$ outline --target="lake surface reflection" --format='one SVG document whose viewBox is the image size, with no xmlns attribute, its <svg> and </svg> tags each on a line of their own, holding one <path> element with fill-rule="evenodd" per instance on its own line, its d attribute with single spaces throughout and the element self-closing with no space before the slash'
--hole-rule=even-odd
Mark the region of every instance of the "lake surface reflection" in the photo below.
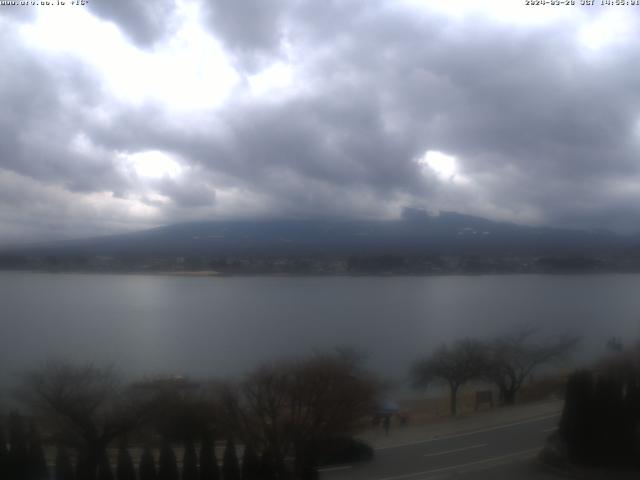
<svg viewBox="0 0 640 480">
<path fill-rule="evenodd" d="M 354 346 L 367 354 L 369 367 L 391 378 L 403 381 L 413 360 L 444 342 L 466 336 L 485 338 L 511 331 L 524 324 L 539 326 L 543 334 L 574 333 L 584 337 L 576 357 L 580 361 L 604 353 L 606 340 L 615 335 L 628 344 L 640 337 L 640 275 L 535 275 L 412 277 L 184 277 L 129 275 L 58 274 L 2 272 L 0 276 L 0 375 L 4 378 L 52 357 L 114 364 L 130 375 L 169 373 L 219 377 L 237 376 L 262 362 L 282 357 L 329 349 L 338 346 Z"/>
</svg>

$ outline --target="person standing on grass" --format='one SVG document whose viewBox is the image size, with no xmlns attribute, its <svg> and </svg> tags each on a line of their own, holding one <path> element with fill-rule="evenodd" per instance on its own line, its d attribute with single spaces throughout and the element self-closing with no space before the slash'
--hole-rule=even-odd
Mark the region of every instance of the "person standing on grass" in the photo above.
<svg viewBox="0 0 640 480">
<path fill-rule="evenodd" d="M 384 418 L 383 423 L 383 427 L 385 431 L 385 436 L 387 436 L 389 435 L 390 425 L 390 420 L 391 416 L 389 415 L 385 415 Z"/>
</svg>

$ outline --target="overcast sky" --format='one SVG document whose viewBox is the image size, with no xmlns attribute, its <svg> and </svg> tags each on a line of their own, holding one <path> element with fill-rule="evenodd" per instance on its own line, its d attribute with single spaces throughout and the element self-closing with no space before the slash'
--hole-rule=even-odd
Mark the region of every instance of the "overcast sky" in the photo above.
<svg viewBox="0 0 640 480">
<path fill-rule="evenodd" d="M 479 0 L 91 0 L 84 6 L 0 6 L 0 244 L 121 232 L 192 219 L 337 216 L 359 218 L 397 218 L 405 206 L 455 211 L 519 223 L 639 230 L 640 222 L 640 6 L 526 6 L 524 0 L 485 1 Z"/>
</svg>

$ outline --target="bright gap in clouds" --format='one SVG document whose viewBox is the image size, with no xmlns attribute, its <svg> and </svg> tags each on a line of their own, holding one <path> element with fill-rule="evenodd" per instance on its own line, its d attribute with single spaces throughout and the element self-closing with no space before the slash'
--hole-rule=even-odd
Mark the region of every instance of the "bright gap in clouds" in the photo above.
<svg viewBox="0 0 640 480">
<path fill-rule="evenodd" d="M 458 20 L 469 18 L 482 18 L 512 26 L 534 28 L 561 22 L 562 27 L 576 31 L 575 42 L 591 52 L 615 45 L 620 42 L 627 42 L 634 34 L 634 16 L 629 14 L 629 8 L 634 11 L 635 7 L 623 6 L 612 8 L 599 5 L 599 0 L 593 5 L 580 5 L 580 0 L 576 0 L 576 5 L 526 5 L 525 1 L 507 0 L 457 0 L 453 1 L 431 0 L 403 0 L 404 4 L 417 11 L 440 14 Z"/>
<path fill-rule="evenodd" d="M 174 178 L 180 175 L 183 171 L 183 167 L 169 155 L 160 151 L 153 150 L 129 154 L 120 154 L 125 164 L 125 168 L 133 171 L 136 175 L 142 179 L 158 179 L 167 177 Z"/>
<path fill-rule="evenodd" d="M 603 48 L 611 46 L 618 42 L 628 42 L 633 35 L 634 31 L 631 17 L 626 12 L 619 10 L 614 11 L 607 11 L 587 23 L 579 30 L 578 37 L 581 45 L 592 51 L 597 51 Z"/>
<path fill-rule="evenodd" d="M 180 26 L 172 37 L 147 51 L 138 48 L 127 40 L 113 23 L 103 21 L 95 17 L 85 8 L 40 8 L 34 23 L 25 25 L 21 30 L 22 36 L 30 47 L 54 54 L 70 55 L 94 67 L 110 93 L 126 102 L 139 103 L 150 100 L 175 109 L 199 109 L 216 107 L 226 99 L 240 79 L 218 42 L 208 34 L 200 23 L 200 13 L 196 2 L 178 1 L 177 16 Z"/>
<path fill-rule="evenodd" d="M 564 18 L 580 16 L 582 11 L 579 5 L 573 6 L 559 6 L 555 8 L 547 6 L 527 6 L 524 0 L 441 0 L 403 0 L 404 4 L 431 12 L 440 13 L 458 19 L 470 16 L 477 17 L 485 17 L 493 20 L 510 24 L 531 25 L 542 24 Z"/>
<path fill-rule="evenodd" d="M 282 92 L 292 86 L 294 79 L 293 66 L 282 62 L 277 62 L 261 71 L 256 74 L 247 76 L 247 80 L 252 93 L 257 96 L 262 96 L 269 93 L 278 92 Z"/>
<path fill-rule="evenodd" d="M 430 169 L 442 180 L 449 180 L 456 176 L 457 170 L 457 163 L 455 157 L 443 153 L 438 151 L 433 151 L 431 150 L 426 152 L 424 156 L 418 160 L 418 164 L 424 168 L 426 167 Z"/>
</svg>

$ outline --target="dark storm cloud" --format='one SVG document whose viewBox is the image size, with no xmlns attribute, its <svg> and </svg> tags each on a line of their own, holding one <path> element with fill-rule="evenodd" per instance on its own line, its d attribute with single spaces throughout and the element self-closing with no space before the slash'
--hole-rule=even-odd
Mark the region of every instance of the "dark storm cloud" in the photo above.
<svg viewBox="0 0 640 480">
<path fill-rule="evenodd" d="M 633 200 L 614 184 L 623 178 L 638 178 L 640 171 L 636 158 L 638 151 L 638 114 L 640 110 L 640 90 L 636 73 L 626 67 L 640 60 L 634 49 L 621 48 L 600 58 L 597 53 L 573 49 L 570 55 L 558 56 L 557 44 L 572 45 L 571 31 L 553 30 L 530 35 L 506 35 L 500 31 L 485 32 L 471 45 L 461 43 L 448 45 L 452 60 L 435 60 L 437 71 L 448 73 L 460 91 L 467 92 L 465 100 L 451 103 L 441 117 L 436 136 L 443 150 L 458 154 L 469 175 L 504 174 L 504 179 L 494 179 L 488 192 L 494 202 L 536 206 L 548 222 L 585 226 L 602 225 L 612 226 L 610 215 L 611 202 L 628 203 Z M 505 37 L 510 40 L 500 48 L 496 48 Z"/>
<path fill-rule="evenodd" d="M 198 181 L 197 179 L 191 178 L 189 182 L 181 181 L 176 181 L 165 177 L 160 183 L 159 192 L 168 197 L 180 208 L 185 208 L 208 206 L 212 206 L 215 202 L 215 191 L 209 187 L 204 183 Z"/>
<path fill-rule="evenodd" d="M 161 123 L 154 128 L 146 120 L 149 116 L 140 112 L 123 112 L 111 128 L 92 130 L 92 138 L 105 142 L 106 149 L 120 149 L 132 143 L 140 150 L 153 146 L 168 151 L 175 151 L 212 174 L 226 176 L 226 182 L 266 194 L 284 210 L 307 215 L 348 212 L 350 205 L 336 204 L 336 195 L 346 195 L 355 190 L 372 191 L 383 198 L 406 192 L 421 193 L 425 181 L 417 175 L 415 163 L 411 160 L 418 152 L 415 142 L 400 132 L 386 132 L 380 105 L 372 93 L 355 85 L 341 87 L 338 95 L 332 99 L 322 94 L 298 99 L 275 105 L 255 104 L 235 105 L 218 113 L 217 123 L 224 125 L 223 131 L 216 132 L 215 127 L 205 134 L 196 135 L 167 130 Z M 379 207 L 372 204 L 367 214 Z M 130 137 L 135 132 L 135 140 Z"/>
<path fill-rule="evenodd" d="M 640 73 L 635 32 L 603 49 L 589 49 L 578 40 L 579 20 L 567 19 L 542 25 L 515 25 L 477 16 L 453 19 L 444 15 L 383 2 L 345 1 L 217 1 L 203 2 L 205 26 L 221 43 L 242 75 L 254 75 L 275 62 L 291 63 L 295 82 L 282 91 L 258 97 L 243 90 L 249 83 L 248 76 L 223 105 L 192 118 L 182 118 L 160 102 L 130 104 L 110 98 L 92 72 L 77 62 L 46 59 L 36 52 L 0 46 L 8 68 L 0 76 L 0 96 L 7 108 L 0 113 L 0 168 L 74 194 L 110 194 L 124 202 L 139 196 L 142 203 L 159 211 L 155 221 L 172 222 L 197 216 L 253 214 L 382 216 L 399 212 L 404 205 L 460 211 L 515 221 L 593 227 L 623 228 L 640 217 L 640 165 L 637 161 L 640 145 Z M 171 34 L 173 2 L 153 3 L 141 2 L 94 2 L 93 13 L 113 21 L 140 46 L 149 46 Z M 157 150 L 175 156 L 185 167 L 180 177 L 143 181 L 125 172 L 117 159 L 133 153 Z M 443 179 L 416 161 L 429 149 L 456 157 L 460 182 Z M 62 192 L 47 190 L 57 206 L 70 201 Z M 19 204 L 19 190 L 1 202 Z M 87 209 L 68 210 L 80 222 Z M 107 121 L 95 112 L 108 110 Z"/>
<path fill-rule="evenodd" d="M 255 68 L 266 56 L 277 55 L 280 51 L 284 33 L 282 21 L 287 3 L 286 0 L 268 0 L 257 2 L 250 0 L 213 0 L 202 2 L 206 20 L 215 35 L 248 66 Z"/>
<path fill-rule="evenodd" d="M 600 59 L 580 49 L 575 29 L 560 25 L 522 29 L 475 19 L 449 24 L 442 16 L 411 14 L 381 6 L 354 2 L 331 3 L 322 10 L 312 2 L 298 2 L 294 8 L 275 1 L 266 15 L 249 15 L 262 7 L 253 2 L 213 4 L 234 20 L 211 30 L 240 55 L 281 56 L 283 38 L 294 45 L 312 46 L 317 41 L 317 51 L 309 50 L 301 81 L 309 87 L 303 93 L 278 102 L 236 102 L 215 114 L 216 122 L 224 125 L 224 135 L 213 131 L 203 137 L 143 128 L 149 135 L 149 141 L 179 151 L 206 168 L 235 179 L 238 184 L 263 193 L 279 204 L 324 211 L 324 199 L 359 189 L 384 202 L 404 196 L 429 207 L 441 201 L 434 179 L 422 175 L 415 159 L 429 149 L 456 155 L 465 175 L 477 181 L 487 207 L 482 213 L 492 215 L 490 205 L 513 214 L 514 219 L 529 208 L 541 213 L 541 220 L 566 222 L 578 198 L 585 202 L 607 189 L 602 180 L 638 174 L 633 130 L 638 103 L 638 84 L 624 65 L 637 57 L 632 49 Z M 450 206 L 468 210 L 469 194 L 447 195 Z M 121 136 L 111 147 L 123 142 L 132 130 L 127 119 L 120 120 Z M 585 193 L 581 182 L 589 182 L 593 191 Z M 235 28 L 245 20 L 249 29 Z M 565 46 L 560 56 L 558 45 Z"/>
<path fill-rule="evenodd" d="M 316 2 L 307 0 L 293 2 L 285 0 L 203 0 L 202 5 L 206 23 L 212 32 L 227 48 L 236 57 L 239 67 L 252 72 L 276 57 L 286 57 L 287 49 L 305 47 L 316 49 L 326 46 L 351 34 L 349 29 L 367 15 L 380 13 L 384 11 L 377 2 L 364 2 L 357 0 L 349 0 Z"/>
<path fill-rule="evenodd" d="M 0 33 L 0 55 L 3 59 L 4 70 L 0 77 L 0 96 L 4 105 L 0 113 L 0 167 L 41 181 L 61 184 L 73 191 L 92 191 L 109 189 L 112 184 L 119 181 L 106 151 L 84 154 L 71 148 L 74 138 L 78 136 L 78 112 L 83 108 L 90 108 L 99 101 L 96 79 L 78 63 L 65 59 L 50 61 L 40 60 L 19 43 L 11 41 L 11 30 Z"/>
<path fill-rule="evenodd" d="M 121 31 L 135 43 L 142 47 L 149 47 L 164 37 L 171 31 L 173 14 L 176 7 L 175 0 L 155 0 L 151 1 L 141 0 L 93 0 L 88 3 L 89 10 L 100 18 L 111 21 L 117 25 Z"/>
</svg>

